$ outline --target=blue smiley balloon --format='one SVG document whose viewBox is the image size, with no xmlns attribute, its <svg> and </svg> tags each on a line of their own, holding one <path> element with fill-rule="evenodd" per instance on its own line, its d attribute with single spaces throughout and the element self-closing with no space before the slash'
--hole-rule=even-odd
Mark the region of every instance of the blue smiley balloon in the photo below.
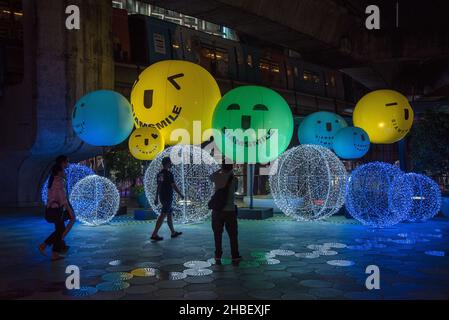
<svg viewBox="0 0 449 320">
<path fill-rule="evenodd" d="M 72 117 L 72 125 L 75 132 L 80 139 L 89 144 L 95 146 L 113 146 L 119 144 L 128 138 L 134 128 L 134 123 L 131 106 L 127 99 L 117 92 L 106 90 L 98 90 L 90 93 L 82 97 L 76 104 L 73 110 Z"/>
<path fill-rule="evenodd" d="M 335 152 L 340 158 L 345 159 L 357 159 L 362 157 L 369 151 L 370 145 L 370 140 L 368 135 L 363 129 L 356 127 L 347 127 L 340 130 L 335 137 L 333 144 L 333 148 Z"/>
<path fill-rule="evenodd" d="M 332 149 L 333 142 L 336 134 L 343 128 L 348 126 L 346 121 L 340 116 L 334 113 L 323 111 L 312 114 L 303 119 L 299 126 L 298 133 L 298 137 L 301 144 L 307 144 L 320 145 Z"/>
</svg>

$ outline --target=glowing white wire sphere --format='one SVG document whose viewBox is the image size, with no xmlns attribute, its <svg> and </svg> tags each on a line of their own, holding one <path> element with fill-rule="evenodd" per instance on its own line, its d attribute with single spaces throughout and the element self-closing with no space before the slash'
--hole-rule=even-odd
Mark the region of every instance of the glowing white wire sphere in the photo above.
<svg viewBox="0 0 449 320">
<path fill-rule="evenodd" d="M 350 176 L 346 192 L 346 208 L 352 216 L 363 224 L 378 227 L 386 227 L 394 225 L 400 222 L 406 218 L 411 208 L 411 202 L 412 192 L 410 184 L 404 179 L 400 179 L 404 174 L 400 169 L 393 165 L 387 163 L 377 162 L 371 162 L 363 165 L 355 169 Z"/>
<path fill-rule="evenodd" d="M 333 152 L 324 147 L 316 145 L 300 145 L 284 153 L 278 160 L 278 166 L 273 166 L 270 176 L 270 186 L 273 197 L 276 204 L 285 214 L 298 220 L 309 221 L 324 219 L 336 213 L 344 205 L 344 194 L 347 181 L 347 174 L 344 165 Z"/>
<path fill-rule="evenodd" d="M 119 208 L 120 202 L 120 196 L 116 187 L 109 179 L 95 175 L 91 175 L 81 180 L 74 186 L 70 196 L 70 201 L 77 219 L 84 224 L 92 226 L 96 226 L 107 223 L 115 216 Z"/>
<path fill-rule="evenodd" d="M 210 211 L 208 207 L 208 202 L 214 192 L 214 184 L 210 181 L 209 176 L 214 172 L 218 170 L 219 166 L 213 157 L 199 147 L 188 145 L 178 145 L 173 147 L 168 148 L 159 154 L 151 163 L 146 171 L 144 179 L 144 185 L 146 196 L 154 212 L 160 215 L 161 206 L 160 202 L 156 207 L 154 203 L 157 188 L 156 177 L 162 168 L 162 159 L 166 157 L 170 157 L 173 164 L 171 171 L 173 173 L 176 184 L 185 197 L 182 201 L 176 193 L 174 193 L 172 208 L 175 221 L 183 223 L 194 223 L 199 222 L 205 219 L 210 215 Z"/>
<path fill-rule="evenodd" d="M 69 166 L 65 169 L 65 173 L 67 186 L 67 193 L 69 196 L 75 184 L 82 179 L 90 175 L 95 175 L 94 171 L 90 168 L 86 166 L 78 164 L 69 164 Z M 47 202 L 48 188 L 49 176 L 45 181 L 42 187 L 41 192 L 41 199 L 44 204 L 48 203 Z"/>
<path fill-rule="evenodd" d="M 404 183 L 409 183 L 412 189 L 411 208 L 407 220 L 412 221 L 425 221 L 432 218 L 439 212 L 441 204 L 441 192 L 438 184 L 428 177 L 424 175 L 413 173 L 408 173 L 401 178 L 408 180 Z"/>
</svg>

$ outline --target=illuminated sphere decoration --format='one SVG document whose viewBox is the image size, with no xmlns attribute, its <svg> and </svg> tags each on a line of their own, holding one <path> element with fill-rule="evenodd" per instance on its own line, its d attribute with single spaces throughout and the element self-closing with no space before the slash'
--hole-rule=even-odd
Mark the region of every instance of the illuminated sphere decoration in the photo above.
<svg viewBox="0 0 449 320">
<path fill-rule="evenodd" d="M 76 164 L 70 164 L 65 170 L 65 174 L 67 194 L 70 195 L 71 192 L 76 183 L 82 179 L 90 175 L 95 175 L 94 171 L 90 168 L 84 165 Z M 41 194 L 42 203 L 46 204 L 47 202 L 49 176 L 45 181 L 42 187 Z"/>
<path fill-rule="evenodd" d="M 116 92 L 108 90 L 94 91 L 82 97 L 76 104 L 73 110 L 72 117 L 72 125 L 75 133 L 80 139 L 89 144 L 95 146 L 112 146 L 117 145 L 126 140 L 131 133 L 134 127 L 131 105 L 125 97 Z"/>
<path fill-rule="evenodd" d="M 334 113 L 325 111 L 319 111 L 311 114 L 304 118 L 300 124 L 298 130 L 298 138 L 301 144 L 306 145 L 308 144 L 313 145 L 320 145 L 327 148 L 332 149 L 335 136 L 342 129 L 348 126 L 344 118 Z"/>
<path fill-rule="evenodd" d="M 354 127 L 347 127 L 342 129 L 337 133 L 333 142 L 333 149 L 337 156 L 343 159 L 357 159 L 363 157 L 369 150 L 370 146 L 370 142 L 368 134 L 364 130 L 360 128 Z"/>
<path fill-rule="evenodd" d="M 311 221 L 324 219 L 338 212 L 344 203 L 344 196 L 347 180 L 347 174 L 344 165 L 333 152 L 326 148 L 318 145 L 302 145 L 293 148 L 280 157 L 277 168 L 274 167 L 274 171 L 270 177 L 270 186 L 273 197 L 276 204 L 285 214 L 301 221 Z"/>
<path fill-rule="evenodd" d="M 247 163 L 267 163 L 275 159 L 286 150 L 292 139 L 294 127 L 294 120 L 290 107 L 284 98 L 274 90 L 259 86 L 240 86 L 226 93 L 217 105 L 213 114 L 212 125 L 214 129 L 214 140 L 221 153 L 238 164 Z"/>
<path fill-rule="evenodd" d="M 120 203 L 120 196 L 117 187 L 109 179 L 95 175 L 91 175 L 78 182 L 74 187 L 70 196 L 70 202 L 75 213 L 76 218 L 85 225 L 94 226 L 105 224 L 112 220 L 118 211 Z"/>
<path fill-rule="evenodd" d="M 175 191 L 172 206 L 174 220 L 181 223 L 194 223 L 199 222 L 207 218 L 211 214 L 207 204 L 214 192 L 214 183 L 210 181 L 209 176 L 216 171 L 219 170 L 219 166 L 213 157 L 212 157 L 205 151 L 198 147 L 190 145 L 176 145 L 176 146 L 168 148 L 159 154 L 150 164 L 145 173 L 144 182 L 145 194 L 154 212 L 161 214 L 161 205 L 160 200 L 157 206 L 154 204 L 157 188 L 157 182 L 156 178 L 158 174 L 162 169 L 162 159 L 166 157 L 170 157 L 173 164 L 171 170 L 174 176 L 175 182 L 185 199 L 181 200 Z"/>
<path fill-rule="evenodd" d="M 434 217 L 439 212 L 441 204 L 441 192 L 437 183 L 430 178 L 424 175 L 413 173 L 407 173 L 401 178 L 406 180 L 405 183 L 409 183 L 412 188 L 412 205 L 407 220 L 412 222 L 425 221 Z"/>
<path fill-rule="evenodd" d="M 129 149 L 134 158 L 141 160 L 151 160 L 155 158 L 157 154 L 161 152 L 164 148 L 164 139 L 160 131 L 155 128 L 146 127 L 142 127 L 135 130 L 131 135 L 128 142 Z"/>
<path fill-rule="evenodd" d="M 161 131 L 167 145 L 184 144 L 198 144 L 209 139 L 211 135 L 201 134 L 197 143 L 194 136 L 194 121 L 200 122 L 202 133 L 211 128 L 212 115 L 215 107 L 221 97 L 219 86 L 211 74 L 201 66 L 187 61 L 173 60 L 165 60 L 153 64 L 144 70 L 139 76 L 132 89 L 130 98 L 133 110 L 133 116 L 136 127 L 154 127 Z M 189 139 L 180 141 L 177 137 L 170 138 L 172 134 L 180 130 L 189 134 Z"/>
<path fill-rule="evenodd" d="M 388 144 L 396 142 L 404 138 L 410 130 L 413 124 L 414 114 L 413 110 L 407 98 L 397 91 L 384 89 L 370 92 L 361 98 L 356 105 L 353 114 L 353 120 L 354 126 L 364 129 L 368 134 L 372 143 L 379 144 Z"/>
<path fill-rule="evenodd" d="M 363 224 L 375 227 L 387 227 L 392 226 L 406 219 L 411 208 L 412 189 L 410 185 L 406 180 L 400 178 L 405 174 L 397 167 L 388 163 L 378 162 L 372 162 L 360 166 L 353 171 L 349 179 L 346 192 L 346 207 L 351 216 L 358 220 Z"/>
</svg>

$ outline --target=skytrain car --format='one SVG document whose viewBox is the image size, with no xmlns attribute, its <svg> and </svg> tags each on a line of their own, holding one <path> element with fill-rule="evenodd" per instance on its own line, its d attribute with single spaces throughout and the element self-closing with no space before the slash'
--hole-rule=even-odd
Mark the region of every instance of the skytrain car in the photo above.
<svg viewBox="0 0 449 320">
<path fill-rule="evenodd" d="M 182 37 L 184 41 L 184 55 L 186 59 L 202 66 L 206 69 L 215 77 L 229 79 L 237 79 L 239 75 L 238 64 L 238 54 L 237 49 L 238 43 L 233 41 L 224 39 L 219 37 L 183 27 L 182 30 Z"/>
<path fill-rule="evenodd" d="M 115 61 L 122 62 L 129 62 L 131 58 L 130 43 L 130 37 L 128 17 L 128 13 L 126 10 L 122 9 L 113 8 L 112 27 L 113 38 L 113 42 L 114 48 L 113 47 L 114 57 Z"/>
<path fill-rule="evenodd" d="M 149 65 L 159 61 L 178 58 L 173 50 L 172 41 L 172 35 L 176 34 L 177 25 L 171 23 L 147 16 L 141 15 L 129 15 L 129 24 L 131 43 L 132 61 L 138 64 Z"/>
</svg>

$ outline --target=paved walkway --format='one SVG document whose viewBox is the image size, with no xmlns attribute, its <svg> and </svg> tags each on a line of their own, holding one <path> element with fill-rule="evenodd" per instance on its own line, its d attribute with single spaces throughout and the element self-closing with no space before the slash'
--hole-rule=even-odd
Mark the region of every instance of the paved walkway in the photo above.
<svg viewBox="0 0 449 320">
<path fill-rule="evenodd" d="M 129 217 L 115 218 L 110 226 L 91 227 L 76 224 L 68 239 L 71 250 L 65 260 L 53 263 L 38 253 L 36 246 L 51 231 L 51 227 L 36 216 L 0 217 L 1 251 L 0 272 L 0 298 L 7 299 L 449 299 L 449 220 L 438 219 L 425 223 L 399 225 L 393 228 L 377 230 L 365 227 L 342 217 L 335 217 L 326 222 L 300 223 L 279 217 L 263 221 L 240 221 L 240 247 L 244 260 L 239 267 L 233 267 L 226 258 L 223 266 L 209 266 L 207 260 L 213 257 L 213 242 L 209 222 L 193 225 L 177 226 L 185 234 L 178 238 L 155 243 L 149 242 L 149 234 L 154 222 L 136 222 Z M 65 288 L 65 268 L 69 265 L 78 265 L 81 271 L 81 290 L 68 292 Z M 373 264 L 379 266 L 381 289 L 369 291 L 365 287 L 365 267 Z M 228 240 L 224 238 L 225 254 L 229 252 Z M 163 235 L 168 238 L 167 226 L 163 226 Z M 184 264 L 190 261 L 204 261 L 191 264 Z"/>
</svg>

